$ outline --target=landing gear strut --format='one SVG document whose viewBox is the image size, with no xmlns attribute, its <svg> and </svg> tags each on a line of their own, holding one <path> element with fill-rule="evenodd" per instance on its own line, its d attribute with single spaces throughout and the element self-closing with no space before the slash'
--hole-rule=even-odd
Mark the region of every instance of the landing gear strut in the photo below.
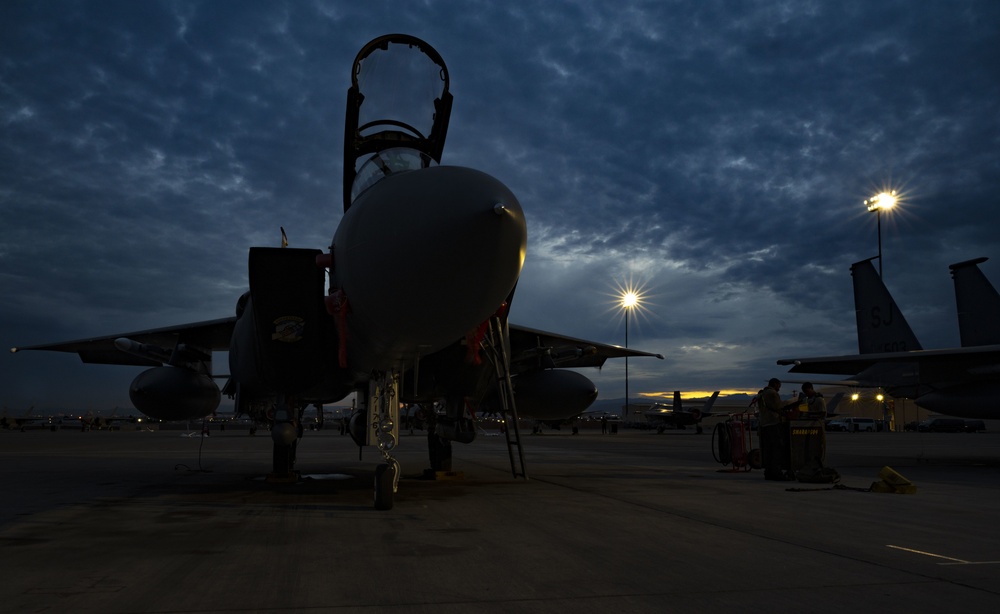
<svg viewBox="0 0 1000 614">
<path fill-rule="evenodd" d="M 391 454 L 398 442 L 399 414 L 398 387 L 399 375 L 390 371 L 371 378 L 367 392 L 359 391 L 359 402 L 367 414 L 367 422 L 366 445 L 376 446 L 386 462 L 376 468 L 374 483 L 374 508 L 387 511 L 393 507 L 394 494 L 397 490 L 400 472 L 399 463 Z"/>
<path fill-rule="evenodd" d="M 427 422 L 428 450 L 429 454 L 430 468 L 432 472 L 445 471 L 451 471 L 452 467 L 452 448 L 451 441 L 443 438 L 437 434 L 436 429 L 437 417 L 432 406 Z"/>
</svg>

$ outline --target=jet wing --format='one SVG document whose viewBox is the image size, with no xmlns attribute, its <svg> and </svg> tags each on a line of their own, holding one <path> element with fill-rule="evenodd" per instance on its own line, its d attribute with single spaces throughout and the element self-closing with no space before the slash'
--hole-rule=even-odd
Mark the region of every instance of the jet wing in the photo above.
<svg viewBox="0 0 1000 614">
<path fill-rule="evenodd" d="M 115 340 L 123 337 L 143 344 L 155 345 L 164 348 L 173 348 L 182 343 L 194 346 L 206 350 L 227 350 L 236 321 L 236 317 L 220 319 L 92 338 L 58 343 L 11 348 L 12 353 L 27 350 L 41 350 L 77 353 L 84 363 L 144 366 L 160 366 L 161 362 L 129 354 L 116 348 Z"/>
<path fill-rule="evenodd" d="M 512 372 L 517 373 L 536 368 L 556 368 L 601 367 L 608 358 L 635 357 L 655 357 L 663 360 L 663 355 L 623 348 L 619 346 L 603 344 L 516 325 L 510 323 L 509 330 L 511 349 L 511 364 Z"/>
<path fill-rule="evenodd" d="M 913 363 L 919 366 L 920 372 L 955 373 L 959 372 L 983 374 L 987 372 L 1000 372 L 1000 345 L 990 345 L 947 349 L 865 354 L 778 360 L 777 365 L 793 365 L 789 372 L 796 373 L 819 373 L 853 375 L 859 374 L 879 364 L 906 363 Z"/>
</svg>

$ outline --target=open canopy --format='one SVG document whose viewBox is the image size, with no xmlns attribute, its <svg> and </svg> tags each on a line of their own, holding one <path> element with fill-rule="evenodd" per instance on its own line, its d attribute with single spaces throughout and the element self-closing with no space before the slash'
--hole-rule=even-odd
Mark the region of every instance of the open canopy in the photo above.
<svg viewBox="0 0 1000 614">
<path fill-rule="evenodd" d="M 355 59 L 352 74 L 352 85 L 348 92 L 345 132 L 344 173 L 344 210 L 348 209 L 357 196 L 384 176 L 396 172 L 421 168 L 440 162 L 446 136 L 452 100 L 447 69 L 442 58 L 430 45 L 410 35 L 392 34 L 374 39 L 362 48 Z"/>
</svg>

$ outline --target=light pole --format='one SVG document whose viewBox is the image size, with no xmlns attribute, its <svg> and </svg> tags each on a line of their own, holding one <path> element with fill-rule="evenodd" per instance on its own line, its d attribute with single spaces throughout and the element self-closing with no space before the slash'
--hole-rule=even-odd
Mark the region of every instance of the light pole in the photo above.
<svg viewBox="0 0 1000 614">
<path fill-rule="evenodd" d="M 881 239 L 881 211 L 891 209 L 896 203 L 897 199 L 895 189 L 888 192 L 882 192 L 864 201 L 869 212 L 875 211 L 877 216 L 879 274 L 880 278 L 883 278 L 882 244 Z"/>
<path fill-rule="evenodd" d="M 875 397 L 879 404 L 879 408 L 881 411 L 882 420 L 884 428 L 888 431 L 889 423 L 887 407 L 886 401 L 884 396 L 881 391 L 878 391 Z"/>
<path fill-rule="evenodd" d="M 632 310 L 638 303 L 638 295 L 633 291 L 628 291 L 622 295 L 621 306 L 625 311 L 625 349 L 628 350 L 628 329 L 630 314 Z M 625 360 L 625 407 L 623 413 L 623 419 L 627 418 L 629 410 L 629 377 L 628 356 L 626 353 Z"/>
</svg>

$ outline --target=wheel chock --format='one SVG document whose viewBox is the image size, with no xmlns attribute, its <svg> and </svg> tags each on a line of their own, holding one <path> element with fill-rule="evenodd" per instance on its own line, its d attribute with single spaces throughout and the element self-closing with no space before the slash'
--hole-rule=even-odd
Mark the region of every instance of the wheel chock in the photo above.
<svg viewBox="0 0 1000 614">
<path fill-rule="evenodd" d="M 915 485 L 890 467 L 886 466 L 880 470 L 879 474 L 880 480 L 872 483 L 870 488 L 871 492 L 893 493 L 900 494 L 915 494 L 917 489 Z"/>
</svg>

